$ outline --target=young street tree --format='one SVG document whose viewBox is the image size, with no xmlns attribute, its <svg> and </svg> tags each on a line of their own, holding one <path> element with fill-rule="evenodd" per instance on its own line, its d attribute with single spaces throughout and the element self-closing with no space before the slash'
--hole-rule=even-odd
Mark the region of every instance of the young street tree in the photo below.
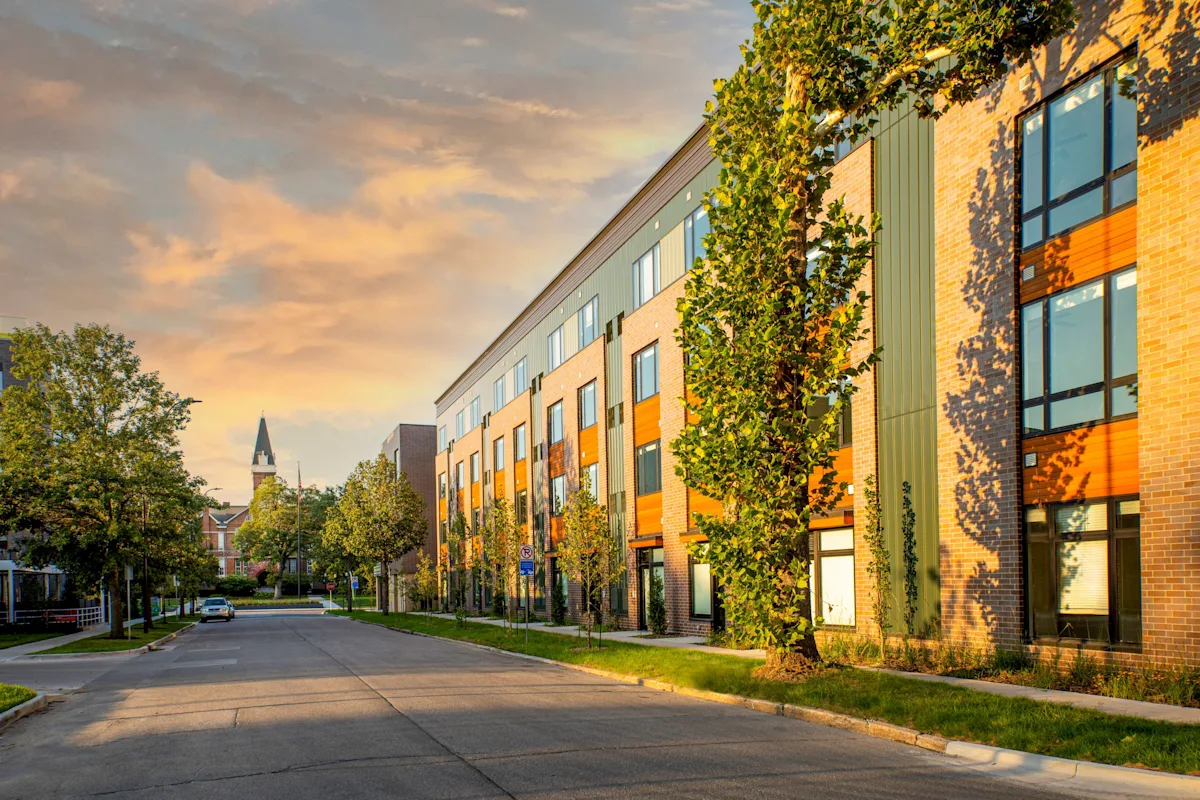
<svg viewBox="0 0 1200 800">
<path fill-rule="evenodd" d="M 612 584 L 623 573 L 625 564 L 619 543 L 612 533 L 606 509 L 596 503 L 585 477 L 585 485 L 571 494 L 563 513 L 564 538 L 559 553 L 559 562 L 566 574 L 581 585 L 583 599 L 583 611 L 590 650 L 594 618 L 593 598 L 602 597 L 602 610 L 607 607 L 606 595 Z"/>
<path fill-rule="evenodd" d="M 493 595 L 504 597 L 504 614 L 507 621 L 511 623 L 516 596 L 519 591 L 519 580 L 517 573 L 519 566 L 519 549 L 524 540 L 524 536 L 510 501 L 504 497 L 496 500 L 487 512 L 481 534 L 482 555 L 491 574 Z"/>
<path fill-rule="evenodd" d="M 326 534 L 340 539 L 338 546 L 364 560 L 382 565 L 380 579 L 383 596 L 382 613 L 388 615 L 389 564 L 424 542 L 428 527 L 423 500 L 412 487 L 403 471 L 397 473 L 395 464 L 382 453 L 376 459 L 359 463 L 349 477 L 336 508 L 340 523 L 327 528 Z"/>
<path fill-rule="evenodd" d="M 768 649 L 768 668 L 801 669 L 818 658 L 808 584 L 810 518 L 830 508 L 845 489 L 832 471 L 837 422 L 855 391 L 854 381 L 873 365 L 876 355 L 851 359 L 852 346 L 863 340 L 866 293 L 858 287 L 871 255 L 878 218 L 865 223 L 838 199 L 827 200 L 836 143 L 866 136 L 879 113 L 911 99 L 919 113 L 934 117 L 948 104 L 966 103 L 1038 47 L 1072 28 L 1075 13 L 1071 0 L 842 0 L 752 0 L 757 19 L 740 68 L 728 81 L 717 81 L 707 116 L 713 148 L 723 165 L 718 187 L 705 199 L 713 229 L 704 242 L 707 255 L 689 274 L 678 336 L 685 351 L 685 379 L 691 422 L 673 445 L 685 484 L 723 502 L 725 514 L 702 522 L 715 578 L 724 586 L 729 623 Z"/>
<path fill-rule="evenodd" d="M 105 581 L 111 602 L 111 637 L 123 637 L 124 566 L 143 563 L 144 508 L 183 503 L 202 484 L 183 469 L 177 434 L 189 423 L 191 401 L 167 390 L 157 373 L 143 373 L 132 341 L 104 326 L 77 326 L 72 333 L 54 333 L 42 325 L 15 334 L 13 376 L 29 383 L 6 389 L 0 409 L 0 530 L 30 533 L 23 558 L 34 566 L 56 563 L 83 589 Z M 154 534 L 169 538 L 182 535 L 176 514 L 158 530 L 160 515 L 155 511 Z"/>
<path fill-rule="evenodd" d="M 248 519 L 238 530 L 234 537 L 233 546 L 252 559 L 267 561 L 277 566 L 274 598 L 283 597 L 283 574 L 289 559 L 297 553 L 298 544 L 297 519 L 297 494 L 281 479 L 275 476 L 268 476 L 255 490 L 248 513 Z"/>
</svg>

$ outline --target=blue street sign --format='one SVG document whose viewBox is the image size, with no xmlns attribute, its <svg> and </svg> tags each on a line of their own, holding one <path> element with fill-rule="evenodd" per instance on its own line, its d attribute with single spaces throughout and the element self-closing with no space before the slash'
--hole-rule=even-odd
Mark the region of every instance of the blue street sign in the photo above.
<svg viewBox="0 0 1200 800">
<path fill-rule="evenodd" d="M 535 575 L 535 568 L 533 560 L 520 560 L 520 576 L 525 577 L 531 577 Z"/>
<path fill-rule="evenodd" d="M 351 583 L 352 589 L 357 590 L 359 587 L 359 580 L 358 576 L 352 576 Z"/>
</svg>

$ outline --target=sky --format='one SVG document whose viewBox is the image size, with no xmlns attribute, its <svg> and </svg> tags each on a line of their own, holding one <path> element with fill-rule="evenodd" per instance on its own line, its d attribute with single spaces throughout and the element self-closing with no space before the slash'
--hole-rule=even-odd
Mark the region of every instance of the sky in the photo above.
<svg viewBox="0 0 1200 800">
<path fill-rule="evenodd" d="M 699 124 L 715 78 L 731 74 L 752 20 L 748 0 L 0 0 L 0 313 L 67 330 L 77 323 L 105 323 L 135 339 L 145 370 L 155 370 L 176 393 L 201 399 L 182 441 L 189 466 L 226 502 L 247 503 L 251 488 L 249 466 L 260 413 L 266 415 L 281 474 L 292 483 L 299 461 L 306 485 L 341 483 L 357 461 L 375 456 L 388 432 L 400 422 L 433 424 L 433 402 Z"/>
</svg>

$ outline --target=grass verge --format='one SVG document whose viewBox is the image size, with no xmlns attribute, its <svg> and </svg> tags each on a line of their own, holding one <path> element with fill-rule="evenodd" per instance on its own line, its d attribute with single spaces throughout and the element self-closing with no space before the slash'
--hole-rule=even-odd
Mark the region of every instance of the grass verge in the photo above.
<svg viewBox="0 0 1200 800">
<path fill-rule="evenodd" d="M 388 627 L 488 645 L 506 650 L 700 689 L 818 708 L 893 723 L 949 738 L 1065 758 L 1196 775 L 1200 773 L 1200 727 L 1115 716 L 1080 708 L 987 694 L 953 686 L 920 681 L 846 667 L 832 667 L 798 684 L 758 679 L 752 673 L 763 661 L 688 650 L 662 648 L 607 640 L 603 651 L 578 650 L 578 639 L 531 630 L 527 646 L 524 631 L 467 622 L 461 627 L 454 621 L 407 614 L 388 615 L 331 612 Z"/>
<path fill-rule="evenodd" d="M 0 634 L 0 650 L 16 646 L 58 637 L 65 634 L 55 632 L 42 632 L 38 633 L 12 633 Z"/>
<path fill-rule="evenodd" d="M 306 598 L 287 597 L 276 599 L 268 597 L 240 598 L 232 597 L 227 599 L 234 605 L 235 609 L 265 606 L 287 606 L 320 607 L 320 602 Z"/>
<path fill-rule="evenodd" d="M 37 655 L 92 653 L 114 652 L 139 648 L 152 643 L 170 634 L 180 630 L 198 619 L 196 616 L 185 616 L 182 622 L 175 617 L 168 621 L 157 620 L 149 634 L 144 634 L 140 623 L 132 627 L 132 638 L 110 639 L 107 631 L 93 636 L 81 639 L 44 651 L 40 651 Z"/>
<path fill-rule="evenodd" d="M 6 711 L 28 701 L 36 696 L 36 692 L 25 687 L 7 684 L 0 684 L 0 714 Z"/>
</svg>

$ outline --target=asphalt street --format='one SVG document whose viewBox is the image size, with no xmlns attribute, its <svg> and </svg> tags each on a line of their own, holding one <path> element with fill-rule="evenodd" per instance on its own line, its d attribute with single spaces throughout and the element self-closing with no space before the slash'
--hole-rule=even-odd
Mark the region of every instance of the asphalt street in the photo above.
<svg viewBox="0 0 1200 800">
<path fill-rule="evenodd" d="M 849 732 L 622 684 L 461 644 L 410 636 L 337 618 L 300 614 L 246 615 L 231 622 L 202 626 L 176 640 L 170 650 L 89 666 L 83 690 L 0 733 L 0 798 L 76 798 L 80 797 L 289 800 L 353 798 L 594 798 L 637 797 L 777 798 L 1043 798 L 1062 797 L 959 766 L 949 757 Z M 0 680 L 12 680 L 10 664 Z"/>
</svg>

